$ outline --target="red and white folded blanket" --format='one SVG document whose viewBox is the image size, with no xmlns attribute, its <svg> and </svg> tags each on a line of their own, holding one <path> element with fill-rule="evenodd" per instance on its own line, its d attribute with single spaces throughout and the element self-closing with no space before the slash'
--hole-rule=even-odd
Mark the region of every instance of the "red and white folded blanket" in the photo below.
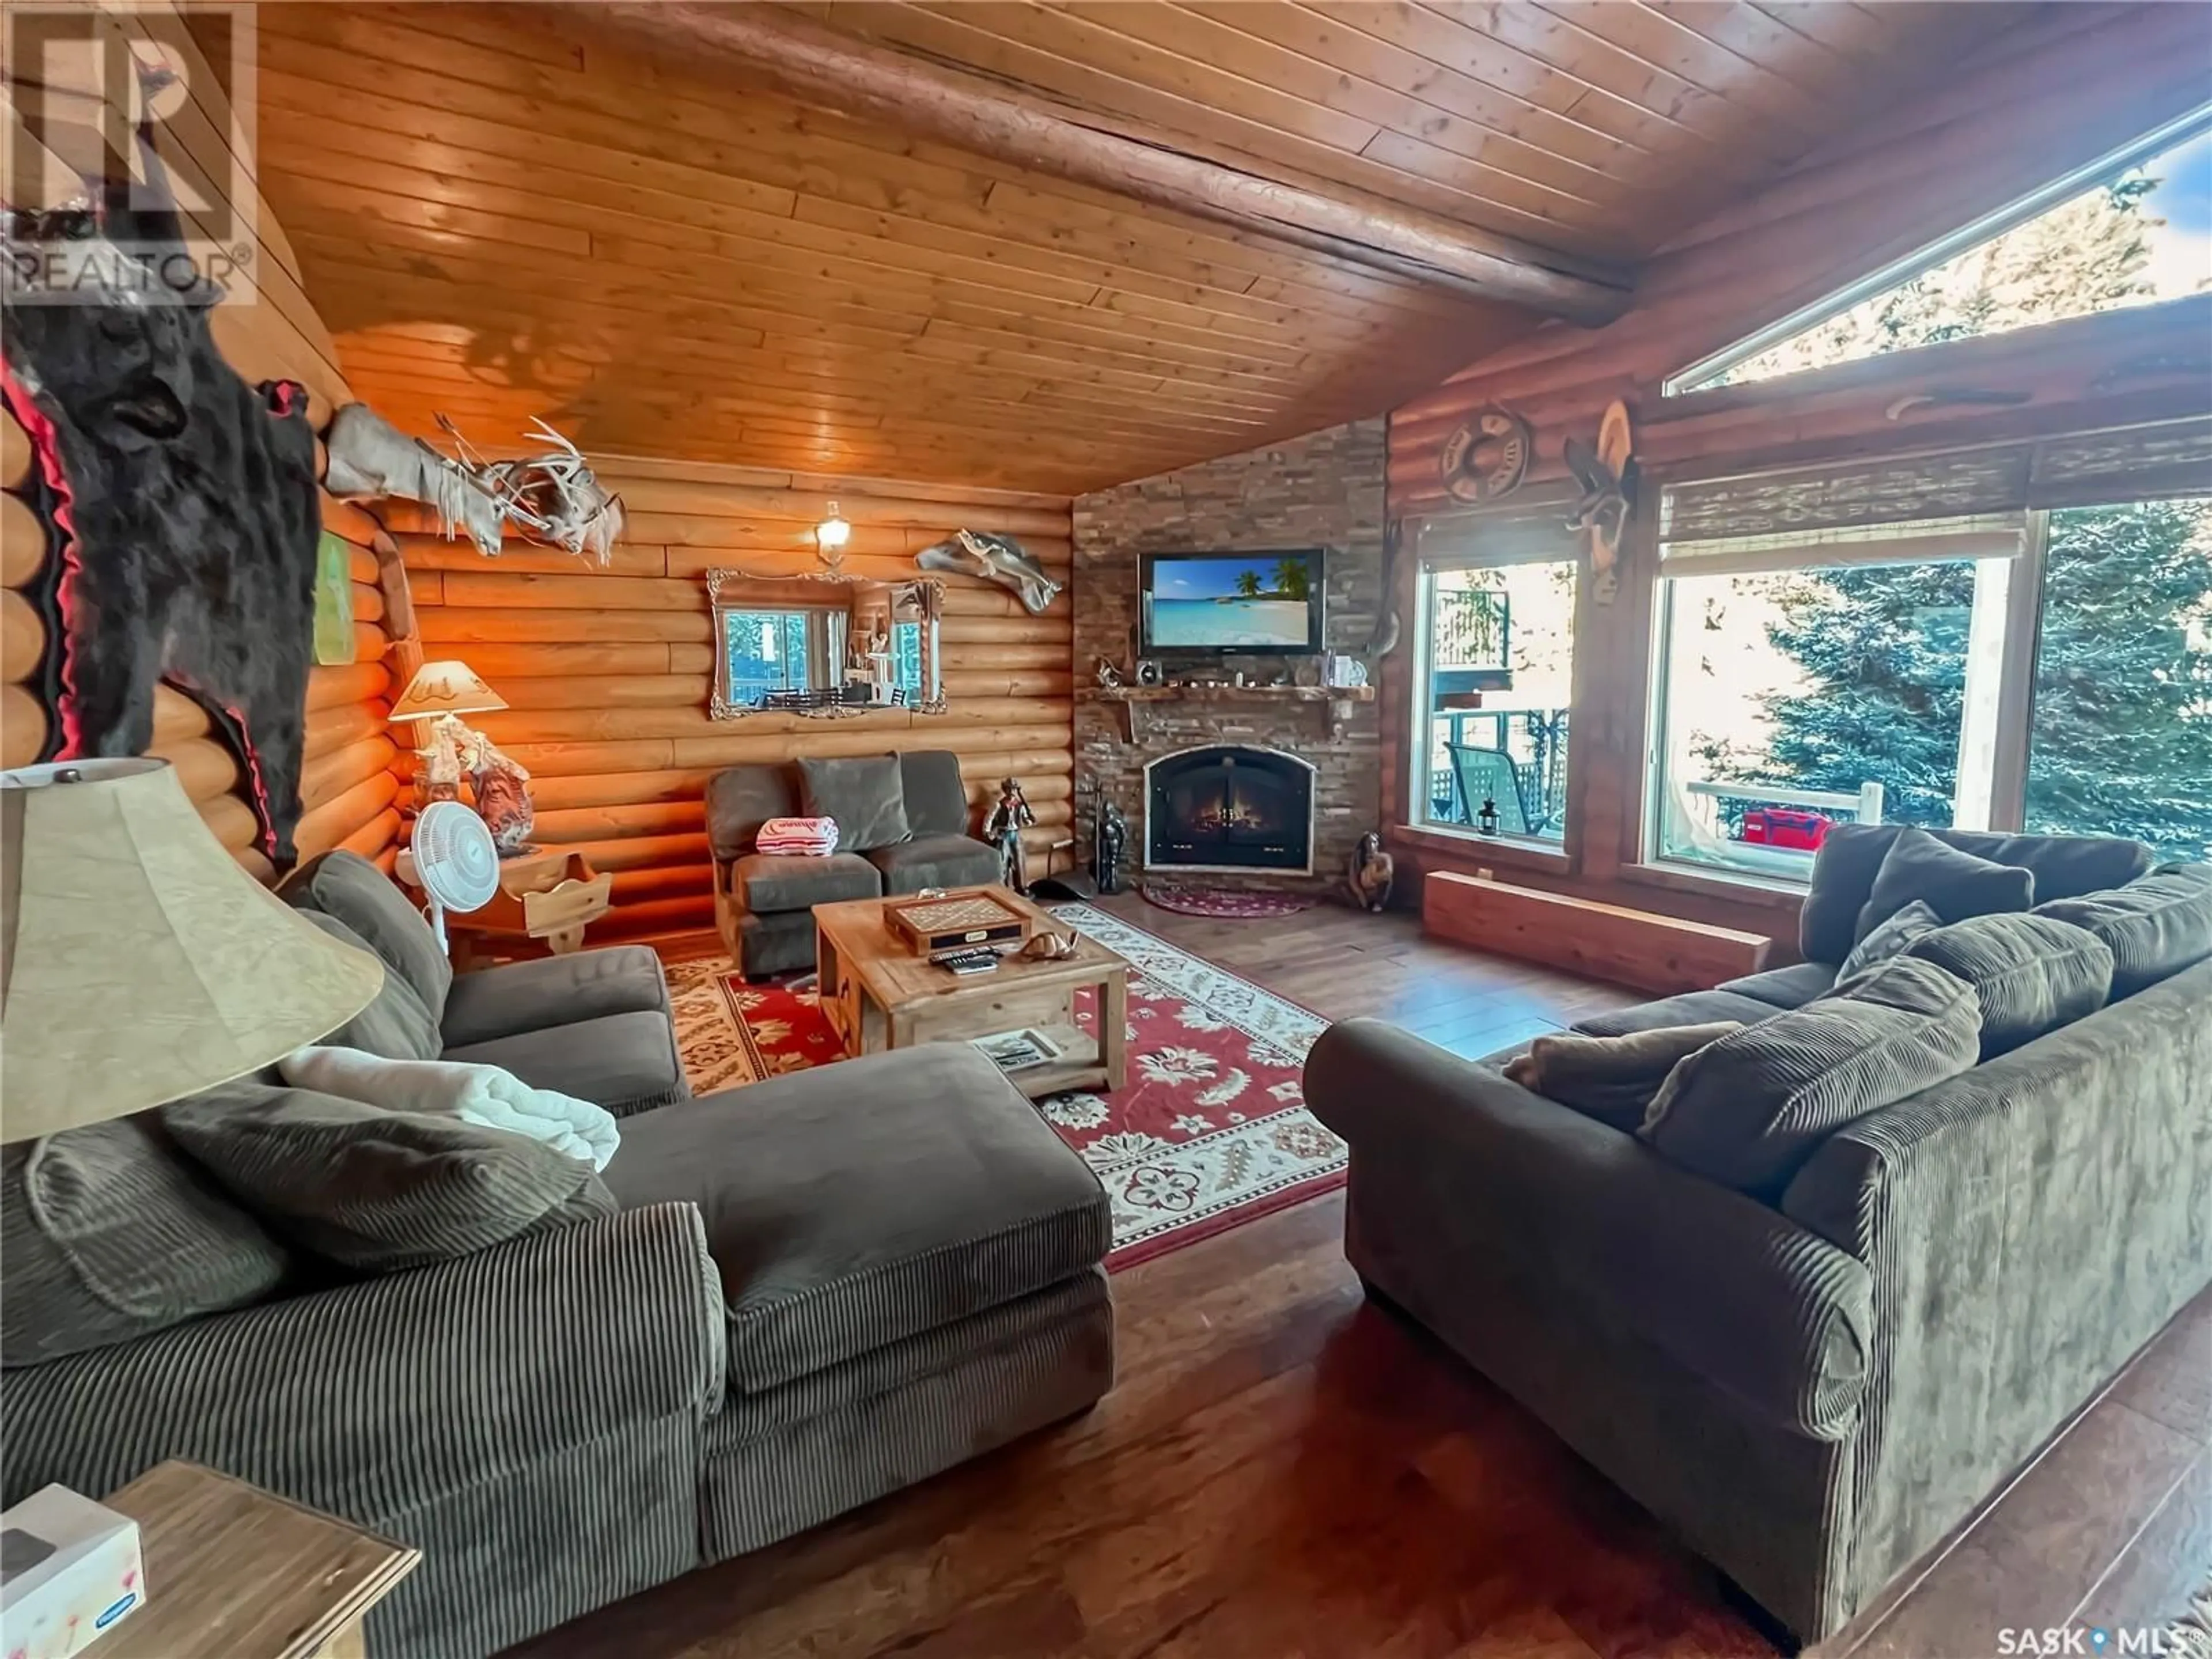
<svg viewBox="0 0 2212 1659">
<path fill-rule="evenodd" d="M 757 849 L 764 855 L 828 856 L 835 852 L 840 831 L 834 819 L 827 817 L 805 817 L 771 818 L 763 825 L 757 838 Z"/>
</svg>

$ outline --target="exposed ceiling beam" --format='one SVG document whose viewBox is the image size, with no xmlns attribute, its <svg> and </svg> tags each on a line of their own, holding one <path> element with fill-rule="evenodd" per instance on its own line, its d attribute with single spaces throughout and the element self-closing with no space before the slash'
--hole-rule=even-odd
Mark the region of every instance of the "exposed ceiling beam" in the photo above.
<svg viewBox="0 0 2212 1659">
<path fill-rule="evenodd" d="M 848 37 L 765 5 L 720 6 L 673 2 L 611 5 L 599 13 L 629 39 L 649 42 L 688 61 L 739 63 L 759 83 L 808 105 L 878 122 L 1024 167 L 1239 228 L 1426 283 L 1589 325 L 1605 323 L 1625 310 L 1630 297 L 1626 273 L 1365 195 L 1322 192 L 1250 172 L 1091 124 L 1082 111 L 1027 97 L 977 76 Z"/>
</svg>

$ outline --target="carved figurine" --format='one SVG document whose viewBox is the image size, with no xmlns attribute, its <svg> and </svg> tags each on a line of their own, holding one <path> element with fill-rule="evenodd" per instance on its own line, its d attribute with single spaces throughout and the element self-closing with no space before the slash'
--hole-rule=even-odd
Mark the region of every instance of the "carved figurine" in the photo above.
<svg viewBox="0 0 2212 1659">
<path fill-rule="evenodd" d="M 1102 798 L 1093 841 L 1092 877 L 1099 893 L 1111 895 L 1121 891 L 1120 868 L 1127 842 L 1127 827 L 1125 817 L 1112 800 Z"/>
<path fill-rule="evenodd" d="M 1362 836 L 1349 862 L 1348 887 L 1354 899 L 1370 912 L 1379 912 L 1387 908 L 1394 883 L 1395 862 L 1391 855 L 1382 849 L 1382 840 L 1378 833 L 1370 832 Z"/>
<path fill-rule="evenodd" d="M 1036 817 L 1016 779 L 1007 778 L 1001 781 L 1001 793 L 984 823 L 984 837 L 1000 851 L 1003 884 L 1018 893 L 1027 890 L 1020 831 L 1035 824 Z"/>
<path fill-rule="evenodd" d="M 489 830 L 500 857 L 511 857 L 526 848 L 534 826 L 534 808 L 529 788 L 530 774 L 481 734 L 469 729 L 464 740 L 468 745 L 467 759 L 478 813 Z"/>
</svg>

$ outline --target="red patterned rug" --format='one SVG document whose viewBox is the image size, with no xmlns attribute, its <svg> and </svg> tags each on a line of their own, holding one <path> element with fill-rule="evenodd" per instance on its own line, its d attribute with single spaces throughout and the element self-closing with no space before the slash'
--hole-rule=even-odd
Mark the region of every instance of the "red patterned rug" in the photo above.
<svg viewBox="0 0 2212 1659">
<path fill-rule="evenodd" d="M 1219 887 L 1180 886 L 1162 883 L 1147 883 L 1140 889 L 1141 896 L 1155 907 L 1175 913 L 1217 919 L 1262 920 L 1286 916 L 1309 908 L 1316 901 L 1313 896 L 1245 890 Z"/>
<path fill-rule="evenodd" d="M 1133 963 L 1129 999 L 1130 1082 L 1119 1091 L 1063 1093 L 1036 1103 L 1039 1113 L 1097 1171 L 1112 1202 L 1114 1241 L 1109 1268 L 1125 1267 L 1343 1183 L 1345 1146 L 1304 1109 L 1300 1081 L 1304 1054 L 1328 1022 L 1100 909 L 1068 903 L 1054 912 Z M 723 960 L 672 964 L 669 970 L 684 1064 L 694 1091 L 704 1093 L 843 1059 L 842 1048 L 811 993 L 744 983 Z M 1097 1000 L 1087 993 L 1078 1000 L 1078 1024 L 1096 1032 Z"/>
</svg>

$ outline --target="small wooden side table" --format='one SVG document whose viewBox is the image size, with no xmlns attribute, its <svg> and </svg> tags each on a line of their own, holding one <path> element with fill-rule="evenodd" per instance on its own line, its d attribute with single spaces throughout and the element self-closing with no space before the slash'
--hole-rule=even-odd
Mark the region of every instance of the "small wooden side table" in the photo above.
<svg viewBox="0 0 2212 1659">
<path fill-rule="evenodd" d="M 95 1659 L 364 1659 L 362 1618 L 418 1565 L 420 1552 L 193 1463 L 164 1462 L 102 1502 L 139 1523 L 148 1601 L 96 1643 Z"/>
<path fill-rule="evenodd" d="M 500 861 L 499 890 L 484 907 L 466 915 L 448 915 L 447 924 L 456 967 L 465 970 L 480 959 L 529 952 L 530 945 L 540 945 L 555 955 L 574 952 L 582 945 L 586 925 L 605 915 L 611 906 L 611 872 L 596 872 L 583 854 L 564 847 L 550 846 L 528 848 Z M 412 881 L 411 864 L 402 866 L 402 878 Z"/>
</svg>

